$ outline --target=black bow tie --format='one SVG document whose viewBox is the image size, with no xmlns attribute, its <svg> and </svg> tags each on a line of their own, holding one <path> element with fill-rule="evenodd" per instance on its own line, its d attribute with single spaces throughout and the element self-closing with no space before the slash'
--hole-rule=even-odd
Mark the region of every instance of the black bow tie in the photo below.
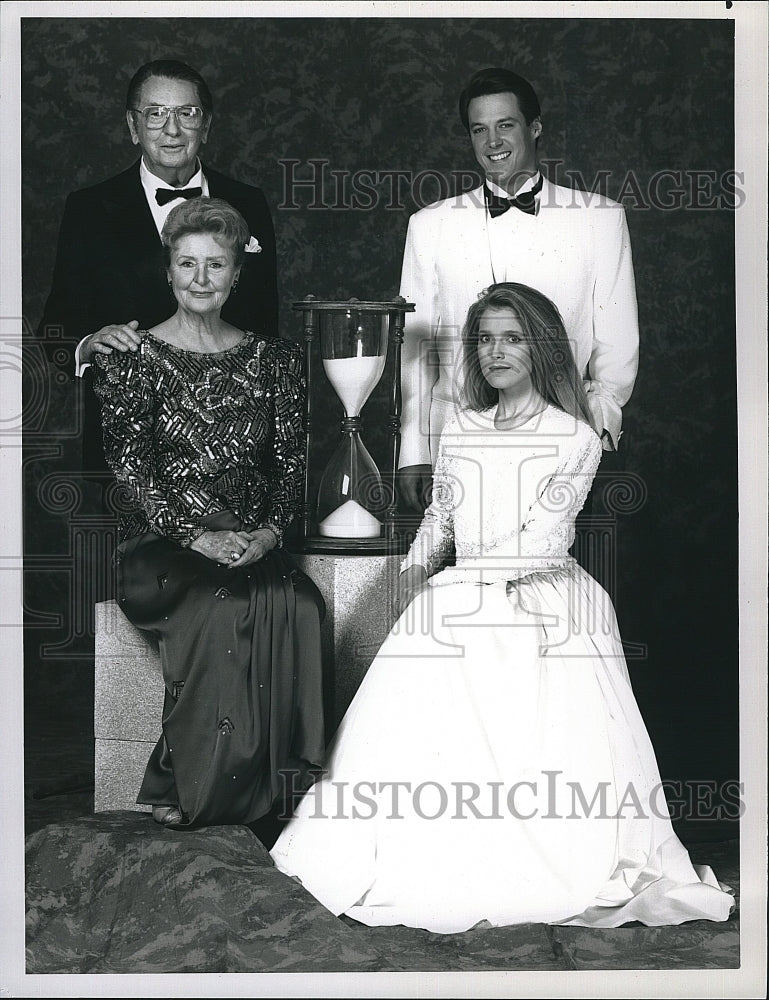
<svg viewBox="0 0 769 1000">
<path fill-rule="evenodd" d="M 202 187 L 193 187 L 181 190 L 175 189 L 156 189 L 155 196 L 158 205 L 164 205 L 178 198 L 187 199 L 197 197 L 202 195 Z"/>
<path fill-rule="evenodd" d="M 491 218 L 495 218 L 505 213 L 511 206 L 531 215 L 536 214 L 536 196 L 542 189 L 543 182 L 541 174 L 536 184 L 529 190 L 514 198 L 500 198 L 484 184 L 484 191 L 486 203 Z"/>
</svg>

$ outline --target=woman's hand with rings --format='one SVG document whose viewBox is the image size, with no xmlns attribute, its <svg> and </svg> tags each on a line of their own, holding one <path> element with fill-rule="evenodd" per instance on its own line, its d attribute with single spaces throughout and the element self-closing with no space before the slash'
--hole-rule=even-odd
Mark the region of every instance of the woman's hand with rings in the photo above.
<svg viewBox="0 0 769 1000">
<path fill-rule="evenodd" d="M 239 568 L 258 561 L 264 557 L 269 551 L 277 545 L 278 539 L 274 532 L 268 528 L 260 528 L 247 532 L 240 533 L 248 540 L 247 548 L 230 563 L 230 568 Z"/>
<path fill-rule="evenodd" d="M 241 531 L 222 530 L 218 531 L 205 531 L 189 545 L 191 549 L 224 566 L 234 565 L 248 548 L 250 541 L 248 533 Z"/>
</svg>

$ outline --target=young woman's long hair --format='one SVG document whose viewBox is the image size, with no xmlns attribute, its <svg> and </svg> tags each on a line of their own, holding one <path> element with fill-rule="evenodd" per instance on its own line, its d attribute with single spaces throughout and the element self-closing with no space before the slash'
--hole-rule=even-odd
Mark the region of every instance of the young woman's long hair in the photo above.
<svg viewBox="0 0 769 1000">
<path fill-rule="evenodd" d="M 537 290 L 523 284 L 508 282 L 493 285 L 484 291 L 470 308 L 463 330 L 463 359 L 464 371 L 463 402 L 469 408 L 478 411 L 488 410 L 498 402 L 499 391 L 490 385 L 482 373 L 478 353 L 479 328 L 483 314 L 489 309 L 511 309 L 518 319 L 531 355 L 531 379 L 533 387 L 546 401 L 576 418 L 584 421 L 598 433 L 588 402 L 582 379 L 577 369 L 561 316 L 553 303 Z"/>
</svg>

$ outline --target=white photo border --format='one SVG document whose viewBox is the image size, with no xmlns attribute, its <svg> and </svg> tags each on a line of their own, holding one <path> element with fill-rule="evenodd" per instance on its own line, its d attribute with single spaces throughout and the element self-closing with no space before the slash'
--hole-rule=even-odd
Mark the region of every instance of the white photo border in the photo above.
<svg viewBox="0 0 769 1000">
<path fill-rule="evenodd" d="M 485 3 L 321 2 L 175 3 L 4 2 L 0 7 L 0 233 L 0 344 L 20 336 L 21 299 L 20 22 L 23 17 L 367 17 L 450 17 L 613 18 L 728 19 L 735 24 L 735 167 L 743 173 L 747 211 L 735 211 L 736 239 L 737 364 L 739 456 L 740 677 L 740 753 L 744 798 L 749 805 L 741 824 L 741 966 L 739 970 L 428 973 L 175 975 L 171 991 L 169 975 L 26 975 L 24 971 L 24 875 L 22 627 L 3 630 L 0 805 L 2 844 L 0 873 L 3 925 L 0 935 L 0 996 L 149 996 L 155 993 L 191 996 L 400 996 L 723 997 L 764 996 L 766 983 L 767 765 L 767 6 L 762 1 L 732 3 L 542 3 Z M 0 447 L 0 487 L 4 504 L 0 574 L 2 623 L 22 621 L 21 436 L 18 441 Z M 21 372 L 6 363 L 0 365 L 0 421 L 14 420 L 21 411 Z"/>
</svg>

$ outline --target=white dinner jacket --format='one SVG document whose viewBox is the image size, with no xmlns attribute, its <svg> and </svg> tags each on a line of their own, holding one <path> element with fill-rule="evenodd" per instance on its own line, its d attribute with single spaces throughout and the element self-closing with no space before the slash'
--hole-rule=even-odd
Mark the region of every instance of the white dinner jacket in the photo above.
<svg viewBox="0 0 769 1000">
<path fill-rule="evenodd" d="M 462 327 L 470 304 L 493 282 L 512 281 L 530 285 L 549 297 L 559 309 L 594 412 L 616 445 L 621 434 L 622 408 L 631 395 L 638 367 L 638 318 L 630 240 L 623 206 L 605 197 L 559 186 L 544 179 L 537 216 L 532 216 L 513 208 L 493 221 L 486 212 L 482 188 L 426 206 L 410 218 L 404 252 L 400 294 L 417 306 L 415 312 L 406 316 L 402 361 L 402 435 L 399 466 L 434 463 L 436 455 L 430 453 L 430 429 L 435 443 L 441 428 L 430 417 L 431 400 L 457 401 Z M 434 408 L 446 414 L 446 406 Z"/>
</svg>

